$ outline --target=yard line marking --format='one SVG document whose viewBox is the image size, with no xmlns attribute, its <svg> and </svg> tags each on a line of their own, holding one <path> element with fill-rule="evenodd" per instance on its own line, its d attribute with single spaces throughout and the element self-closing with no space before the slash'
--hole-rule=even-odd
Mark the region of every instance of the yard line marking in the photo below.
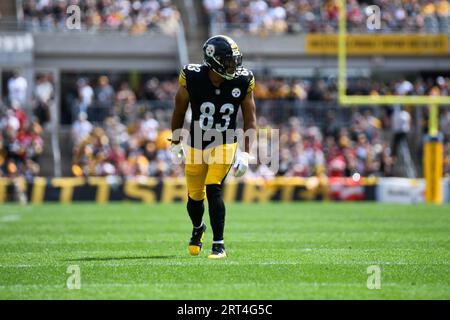
<svg viewBox="0 0 450 320">
<path fill-rule="evenodd" d="M 17 221 L 21 219 L 21 218 L 20 214 L 12 214 L 8 215 L 0 217 L 0 222 L 4 222 L 5 223 Z"/>
<path fill-rule="evenodd" d="M 202 287 L 205 285 L 191 283 L 187 284 L 181 283 L 83 283 L 83 289 L 101 287 L 132 287 L 130 288 L 139 287 L 160 287 L 164 290 L 168 286 L 179 287 L 183 287 L 187 286 L 192 287 Z M 292 282 L 297 286 L 304 286 L 319 287 L 323 286 L 346 287 L 359 287 L 364 288 L 366 287 L 359 282 L 352 282 L 348 283 L 340 282 Z M 14 284 L 12 285 L 0 285 L 1 289 L 51 289 L 55 288 L 58 289 L 66 289 L 65 285 L 59 284 L 52 285 L 44 284 L 46 285 L 32 284 Z M 259 285 L 252 282 L 244 283 L 234 283 L 232 287 L 240 287 L 257 286 Z M 383 287 L 404 287 L 406 283 L 396 283 L 393 282 L 389 283 L 383 283 Z M 425 283 L 418 286 L 425 287 L 431 285 L 435 286 L 435 284 L 429 284 Z M 259 286 L 261 287 L 268 286 L 264 284 Z"/>
<path fill-rule="evenodd" d="M 204 266 L 208 264 L 224 266 L 259 266 L 282 265 L 297 265 L 301 266 L 324 265 L 355 265 L 353 266 L 366 265 L 372 263 L 376 263 L 382 266 L 394 265 L 395 266 L 446 266 L 450 265 L 450 262 L 421 263 L 399 262 L 381 262 L 377 261 L 357 262 L 311 263 L 304 263 L 300 261 L 296 262 L 295 261 L 289 262 L 277 261 L 255 262 L 250 262 L 228 261 L 222 264 L 213 264 L 209 261 L 204 260 L 200 261 L 170 261 L 164 262 L 160 261 L 156 262 L 154 261 L 130 263 L 100 263 L 91 261 L 85 262 L 73 260 L 72 262 L 81 262 L 84 267 L 88 268 L 97 267 L 95 268 L 108 267 L 128 267 L 157 266 Z M 0 265 L 0 268 L 33 268 L 56 267 L 63 267 L 67 266 L 67 263 L 55 263 L 51 264 L 20 264 Z"/>
</svg>

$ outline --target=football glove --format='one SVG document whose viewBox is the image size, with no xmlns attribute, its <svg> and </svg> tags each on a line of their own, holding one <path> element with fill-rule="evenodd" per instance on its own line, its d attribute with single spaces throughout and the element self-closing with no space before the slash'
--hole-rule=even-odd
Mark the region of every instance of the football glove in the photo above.
<svg viewBox="0 0 450 320">
<path fill-rule="evenodd" d="M 184 161 L 186 157 L 185 155 L 185 151 L 184 150 L 181 142 L 177 143 L 172 143 L 170 149 L 171 152 L 175 159 Z"/>
<path fill-rule="evenodd" d="M 233 167 L 235 169 L 234 173 L 235 177 L 239 177 L 243 176 L 246 172 L 248 168 L 249 164 L 248 164 L 250 157 L 249 153 L 245 152 L 239 152 L 236 156 L 236 158 Z"/>
</svg>

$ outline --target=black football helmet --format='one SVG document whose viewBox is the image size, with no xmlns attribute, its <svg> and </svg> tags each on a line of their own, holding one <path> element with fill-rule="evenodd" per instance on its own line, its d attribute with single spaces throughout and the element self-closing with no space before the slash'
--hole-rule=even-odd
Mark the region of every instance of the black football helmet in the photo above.
<svg viewBox="0 0 450 320">
<path fill-rule="evenodd" d="M 206 41 L 203 47 L 204 60 L 203 63 L 219 75 L 228 80 L 234 79 L 242 68 L 242 56 L 236 43 L 230 37 L 222 35 L 219 35 L 212 37 Z"/>
</svg>

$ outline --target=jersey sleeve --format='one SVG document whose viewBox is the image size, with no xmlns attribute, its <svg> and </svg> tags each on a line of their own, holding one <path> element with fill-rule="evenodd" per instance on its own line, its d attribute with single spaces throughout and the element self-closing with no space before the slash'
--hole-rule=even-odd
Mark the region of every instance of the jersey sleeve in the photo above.
<svg viewBox="0 0 450 320">
<path fill-rule="evenodd" d="M 254 90 L 255 86 L 255 78 L 253 74 L 254 73 L 250 73 L 250 77 L 249 84 L 247 89 L 247 93 L 249 93 Z"/>
<path fill-rule="evenodd" d="M 186 72 L 186 68 L 183 68 L 180 72 L 178 79 L 179 85 L 185 88 L 187 88 L 187 83 Z"/>
</svg>

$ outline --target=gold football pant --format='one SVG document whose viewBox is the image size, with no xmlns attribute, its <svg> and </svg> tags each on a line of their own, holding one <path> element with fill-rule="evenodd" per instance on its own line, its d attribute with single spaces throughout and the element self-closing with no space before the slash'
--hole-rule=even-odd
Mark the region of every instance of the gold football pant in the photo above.
<svg viewBox="0 0 450 320">
<path fill-rule="evenodd" d="M 223 237 L 225 221 L 225 207 L 222 194 L 222 183 L 226 176 L 233 162 L 237 144 L 224 144 L 216 147 L 203 150 L 188 148 L 186 155 L 186 162 L 185 169 L 188 193 L 188 202 L 187 206 L 188 212 L 194 227 L 201 226 L 204 209 L 203 203 L 206 196 L 208 203 L 210 220 L 213 233 L 213 243 L 223 243 Z"/>
<path fill-rule="evenodd" d="M 236 150 L 237 144 L 233 143 L 234 144 L 225 144 L 215 147 L 203 150 L 188 147 L 186 151 L 186 156 L 185 171 L 188 194 L 191 199 L 198 201 L 205 199 L 206 195 L 206 185 L 220 185 L 230 170 Z"/>
</svg>

